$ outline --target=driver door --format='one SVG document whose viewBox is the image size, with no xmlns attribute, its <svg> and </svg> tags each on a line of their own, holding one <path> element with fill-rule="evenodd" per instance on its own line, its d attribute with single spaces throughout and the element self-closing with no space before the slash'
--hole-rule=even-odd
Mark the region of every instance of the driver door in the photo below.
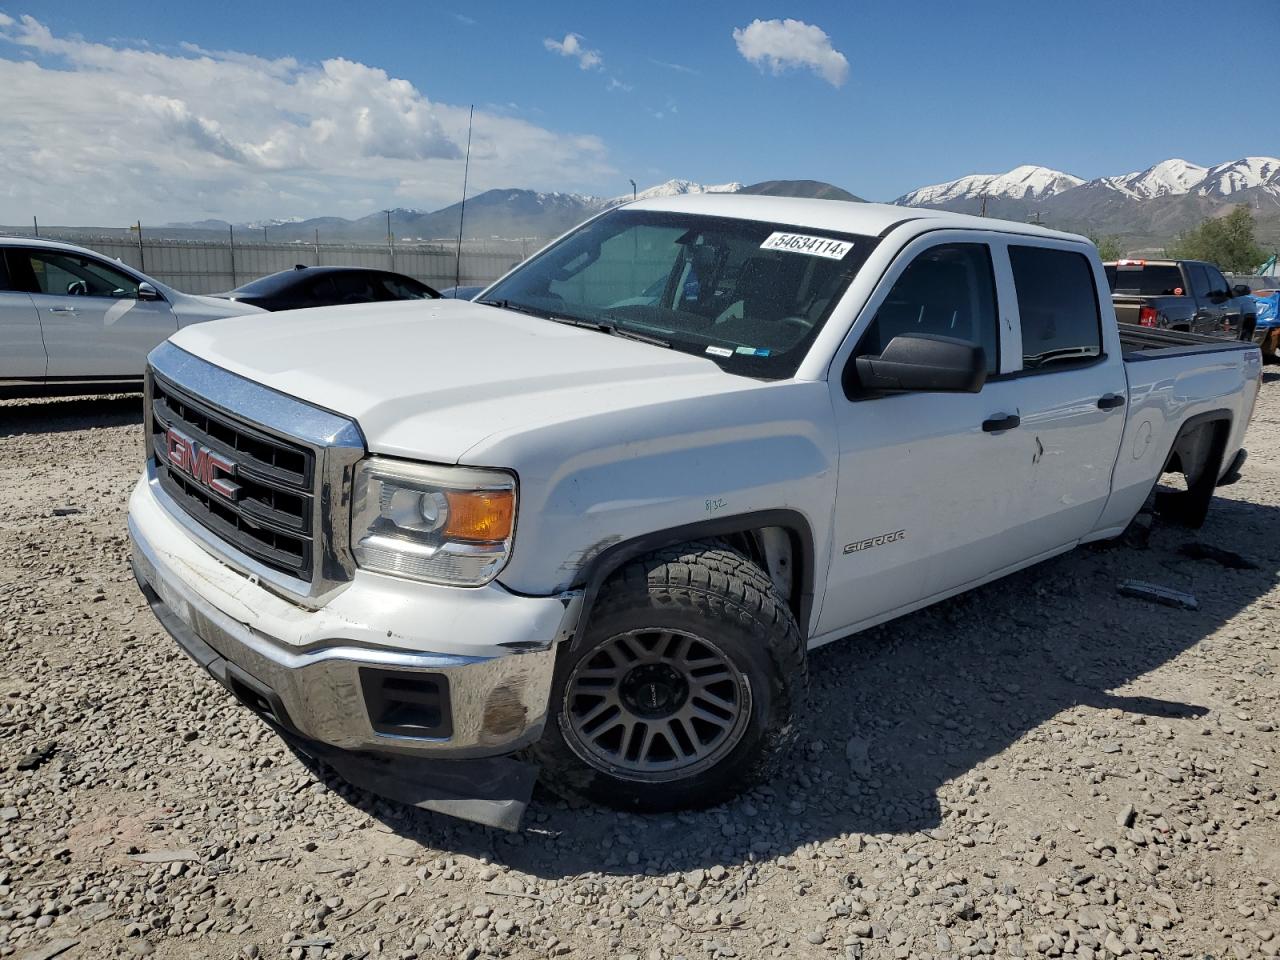
<svg viewBox="0 0 1280 960">
<path fill-rule="evenodd" d="M 148 352 L 178 330 L 175 316 L 165 300 L 138 300 L 138 280 L 105 261 L 79 253 L 33 248 L 16 248 L 14 258 L 39 315 L 48 360 L 47 375 L 50 379 L 142 378 Z"/>
<path fill-rule="evenodd" d="M 831 563 L 817 633 L 835 636 L 941 597 L 1025 559 L 1015 533 L 1032 450 L 1016 426 L 1021 391 L 1019 381 L 1000 376 L 1016 366 L 1017 349 L 1012 328 L 1014 299 L 1000 238 L 970 232 L 938 231 L 910 243 L 887 272 L 835 359 L 829 379 L 839 443 L 839 462 Z M 856 356 L 879 354 L 895 336 L 914 333 L 955 338 L 983 346 L 989 377 L 978 393 L 917 390 L 877 395 L 862 393 L 849 381 Z"/>
</svg>

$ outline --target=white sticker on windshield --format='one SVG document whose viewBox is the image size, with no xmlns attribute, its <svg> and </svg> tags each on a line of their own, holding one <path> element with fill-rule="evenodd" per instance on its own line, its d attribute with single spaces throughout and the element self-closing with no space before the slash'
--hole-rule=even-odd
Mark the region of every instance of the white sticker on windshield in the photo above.
<svg viewBox="0 0 1280 960">
<path fill-rule="evenodd" d="M 729 357 L 733 356 L 733 350 L 716 346 L 707 346 L 705 352 L 708 354 L 721 357 Z"/>
<path fill-rule="evenodd" d="M 824 237 L 781 232 L 774 232 L 761 245 L 759 249 L 788 251 L 838 260 L 846 256 L 853 247 L 853 243 Z"/>
</svg>

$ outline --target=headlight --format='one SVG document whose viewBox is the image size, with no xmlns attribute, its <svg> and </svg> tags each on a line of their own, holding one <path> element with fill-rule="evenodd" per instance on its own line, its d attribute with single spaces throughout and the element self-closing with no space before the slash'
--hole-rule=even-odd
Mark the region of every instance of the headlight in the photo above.
<svg viewBox="0 0 1280 960">
<path fill-rule="evenodd" d="M 515 516 L 516 478 L 502 471 L 420 464 L 373 457 L 359 464 L 355 477 L 351 540 L 356 561 L 364 569 L 442 584 L 476 586 L 490 582 L 504 566 L 510 554 Z"/>
</svg>

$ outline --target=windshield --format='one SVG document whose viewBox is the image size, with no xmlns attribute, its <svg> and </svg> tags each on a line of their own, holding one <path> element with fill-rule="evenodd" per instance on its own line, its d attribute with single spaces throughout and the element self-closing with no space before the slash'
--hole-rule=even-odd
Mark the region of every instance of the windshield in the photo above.
<svg viewBox="0 0 1280 960">
<path fill-rule="evenodd" d="M 594 219 L 490 289 L 482 301 L 554 319 L 589 324 L 608 332 L 635 335 L 677 350 L 709 357 L 728 372 L 769 379 L 792 376 L 834 305 L 875 244 L 874 238 L 758 221 L 622 209 Z"/>
</svg>

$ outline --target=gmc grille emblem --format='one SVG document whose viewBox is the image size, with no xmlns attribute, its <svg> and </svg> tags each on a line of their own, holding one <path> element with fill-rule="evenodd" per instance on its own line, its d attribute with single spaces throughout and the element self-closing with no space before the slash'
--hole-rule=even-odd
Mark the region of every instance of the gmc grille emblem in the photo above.
<svg viewBox="0 0 1280 960">
<path fill-rule="evenodd" d="M 241 494 L 241 486 L 232 481 L 238 470 L 234 462 L 204 446 L 175 428 L 168 428 L 165 435 L 167 458 L 171 467 L 184 473 L 197 483 L 227 501 L 235 502 Z"/>
</svg>

